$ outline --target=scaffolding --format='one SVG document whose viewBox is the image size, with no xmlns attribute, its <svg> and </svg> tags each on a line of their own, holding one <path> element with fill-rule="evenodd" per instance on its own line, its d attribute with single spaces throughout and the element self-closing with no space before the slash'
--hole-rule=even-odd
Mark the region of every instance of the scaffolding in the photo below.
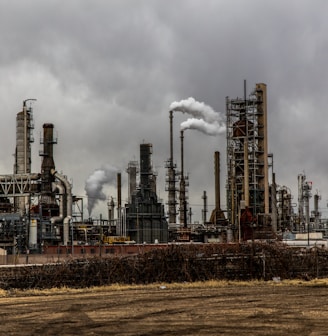
<svg viewBox="0 0 328 336">
<path fill-rule="evenodd" d="M 269 211 L 270 213 L 269 194 L 268 171 L 267 128 L 266 85 L 261 83 L 256 85 L 255 90 L 247 97 L 245 83 L 244 98 L 226 99 L 227 127 L 227 170 L 228 174 L 226 187 L 227 191 L 227 197 L 228 219 L 233 225 L 240 226 L 240 222 L 243 212 L 248 211 L 247 224 L 245 239 L 253 238 L 255 228 L 261 226 L 266 226 L 270 220 Z M 242 227 L 239 231 L 243 231 Z"/>
</svg>

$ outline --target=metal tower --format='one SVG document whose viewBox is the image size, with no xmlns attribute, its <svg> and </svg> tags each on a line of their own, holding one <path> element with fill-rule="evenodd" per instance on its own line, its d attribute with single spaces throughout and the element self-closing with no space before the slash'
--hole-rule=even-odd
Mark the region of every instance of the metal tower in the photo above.
<svg viewBox="0 0 328 336">
<path fill-rule="evenodd" d="M 37 99 L 28 99 L 23 101 L 23 107 L 21 112 L 17 113 L 16 120 L 16 148 L 15 155 L 14 174 L 31 174 L 31 143 L 34 143 L 33 132 L 34 127 L 33 120 L 33 114 L 32 107 L 27 107 L 26 104 L 29 101 L 34 101 Z M 25 207 L 27 203 L 26 197 L 20 197 L 16 196 L 15 199 L 15 209 L 19 211 L 22 215 L 26 212 Z"/>
<path fill-rule="evenodd" d="M 227 170 L 228 174 L 227 183 L 227 196 L 228 218 L 229 222 L 239 227 L 239 239 L 248 239 L 255 238 L 255 233 L 271 231 L 269 214 L 270 210 L 269 195 L 268 170 L 267 120 L 267 109 L 266 84 L 261 83 L 256 85 L 255 89 L 247 98 L 246 93 L 246 83 L 244 90 L 244 98 L 226 99 L 227 127 Z"/>
</svg>

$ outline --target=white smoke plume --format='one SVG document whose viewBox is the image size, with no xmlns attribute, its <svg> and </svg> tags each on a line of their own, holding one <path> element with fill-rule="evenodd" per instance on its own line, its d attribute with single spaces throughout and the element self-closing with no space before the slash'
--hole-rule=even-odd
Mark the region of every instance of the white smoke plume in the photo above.
<svg viewBox="0 0 328 336">
<path fill-rule="evenodd" d="M 180 126 L 181 130 L 190 129 L 195 129 L 200 131 L 208 135 L 215 135 L 222 134 L 226 129 L 225 123 L 222 114 L 215 111 L 209 106 L 202 102 L 197 102 L 194 98 L 190 97 L 188 99 L 177 102 L 171 103 L 170 108 L 171 111 L 179 111 L 193 116 L 195 118 L 190 118 L 186 121 L 182 122 Z"/>
<path fill-rule="evenodd" d="M 116 181 L 117 175 L 119 171 L 118 169 L 109 165 L 104 166 L 95 170 L 88 178 L 85 183 L 85 189 L 88 199 L 88 208 L 89 216 L 91 216 L 92 211 L 94 207 L 98 202 L 98 201 L 102 201 L 106 200 L 106 196 L 103 191 L 103 186 L 112 184 Z"/>
<path fill-rule="evenodd" d="M 180 126 L 181 130 L 191 129 L 195 129 L 200 131 L 208 135 L 213 136 L 221 134 L 225 132 L 226 128 L 224 123 L 216 121 L 212 123 L 207 122 L 202 119 L 201 119 L 190 118 L 183 122 L 182 122 Z"/>
<path fill-rule="evenodd" d="M 190 97 L 188 99 L 182 100 L 179 102 L 175 102 L 171 103 L 170 108 L 171 111 L 179 111 L 183 113 L 186 113 L 196 118 L 198 118 L 202 119 L 208 123 L 216 122 L 214 121 L 220 122 L 222 118 L 220 114 L 216 112 L 209 106 L 202 102 L 197 102 L 194 98 Z"/>
</svg>

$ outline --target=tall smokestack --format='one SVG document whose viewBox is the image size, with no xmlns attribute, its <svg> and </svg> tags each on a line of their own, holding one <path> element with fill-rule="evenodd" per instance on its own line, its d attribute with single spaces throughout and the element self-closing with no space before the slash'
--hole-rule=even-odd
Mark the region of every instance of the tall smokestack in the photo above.
<svg viewBox="0 0 328 336">
<path fill-rule="evenodd" d="M 212 212 L 209 221 L 214 224 L 220 224 L 218 223 L 224 224 L 225 220 L 225 217 L 221 209 L 220 200 L 220 152 L 216 151 L 214 154 L 214 165 L 215 185 L 215 208 Z"/>
<path fill-rule="evenodd" d="M 206 191 L 203 191 L 203 197 L 202 195 L 203 201 L 203 212 L 202 210 L 203 216 L 203 224 L 206 224 L 207 218 L 207 196 Z"/>
<path fill-rule="evenodd" d="M 173 156 L 173 112 L 171 109 L 169 113 L 170 129 L 170 157 L 167 165 L 168 171 L 168 211 L 169 223 L 176 223 L 176 175 Z"/>
<path fill-rule="evenodd" d="M 121 172 L 117 173 L 117 215 L 117 225 L 116 230 L 118 235 L 123 235 L 122 219 L 121 202 Z"/>
<path fill-rule="evenodd" d="M 121 206 L 121 173 L 119 173 L 121 172 L 117 173 L 117 199 L 118 199 L 117 206 L 120 210 Z"/>
<path fill-rule="evenodd" d="M 216 209 L 220 209 L 220 152 L 216 151 L 214 154 L 215 173 L 215 205 Z"/>
<path fill-rule="evenodd" d="M 187 227 L 187 215 L 186 196 L 186 192 L 185 188 L 186 188 L 184 173 L 184 131 L 182 130 L 180 131 L 181 147 L 181 167 L 180 188 L 180 223 L 185 227 Z"/>
<path fill-rule="evenodd" d="M 43 152 L 39 154 L 43 157 L 41 168 L 41 174 L 42 182 L 41 186 L 42 196 L 42 203 L 46 203 L 48 204 L 55 203 L 55 198 L 52 192 L 52 184 L 55 180 L 55 177 L 51 173 L 51 169 L 55 170 L 55 166 L 53 156 L 53 144 L 57 143 L 54 139 L 53 134 L 54 125 L 49 123 L 43 125 L 43 130 L 44 132 L 43 139 L 41 139 L 41 143 L 43 143 Z"/>
<path fill-rule="evenodd" d="M 143 188 L 146 188 L 151 189 L 152 187 L 153 172 L 152 169 L 152 161 L 151 157 L 152 153 L 152 144 L 141 144 L 140 147 L 140 183 Z"/>
<path fill-rule="evenodd" d="M 169 118 L 170 120 L 170 161 L 173 168 L 173 112 L 171 109 Z"/>
</svg>

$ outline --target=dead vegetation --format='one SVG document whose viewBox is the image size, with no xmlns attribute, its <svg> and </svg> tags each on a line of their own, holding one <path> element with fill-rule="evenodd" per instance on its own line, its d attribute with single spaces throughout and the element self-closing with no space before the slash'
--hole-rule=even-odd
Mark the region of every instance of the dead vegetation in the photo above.
<svg viewBox="0 0 328 336">
<path fill-rule="evenodd" d="M 280 244 L 260 243 L 254 242 L 246 244 L 203 244 L 169 245 L 167 249 L 156 249 L 142 254 L 131 256 L 100 257 L 86 258 L 59 263 L 40 265 L 28 265 L 21 267 L 10 267 L 1 269 L 0 278 L 0 288 L 5 290 L 12 289 L 45 289 L 65 287 L 70 288 L 83 288 L 116 284 L 184 283 L 202 282 L 212 280 L 242 281 L 257 280 L 266 280 L 299 279 L 308 280 L 328 277 L 328 250 L 317 248 L 309 250 L 290 248 Z"/>
</svg>

